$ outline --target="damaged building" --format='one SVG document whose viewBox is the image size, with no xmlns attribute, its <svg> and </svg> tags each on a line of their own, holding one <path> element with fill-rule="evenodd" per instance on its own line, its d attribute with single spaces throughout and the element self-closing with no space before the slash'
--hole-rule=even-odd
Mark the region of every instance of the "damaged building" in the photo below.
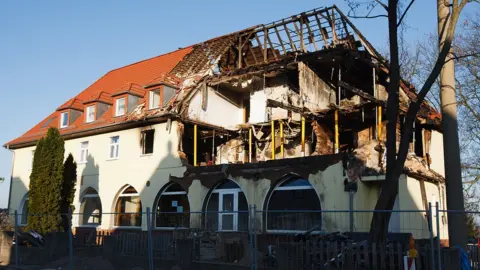
<svg viewBox="0 0 480 270">
<path fill-rule="evenodd" d="M 369 231 L 371 213 L 357 213 L 353 224 L 346 218 L 335 218 L 326 214 L 301 212 L 313 210 L 373 210 L 385 177 L 386 105 L 389 70 L 382 57 L 339 9 L 334 6 L 309 11 L 267 24 L 255 26 L 110 71 L 85 90 L 67 102 L 26 133 L 4 146 L 14 152 L 14 160 L 9 211 L 18 210 L 20 225 L 27 222 L 29 177 L 36 143 L 50 127 L 57 127 L 65 140 L 65 154 L 72 153 L 78 165 L 75 207 L 81 214 L 74 217 L 74 226 L 104 229 L 146 229 L 146 217 L 139 214 L 148 207 L 155 210 L 154 228 L 166 230 L 180 227 L 203 228 L 219 231 L 246 231 L 249 206 L 256 207 L 258 230 L 265 233 L 305 231 L 319 225 L 323 231 L 353 230 L 362 232 Z M 399 183 L 399 193 L 395 205 L 396 210 L 426 209 L 429 203 L 438 202 L 443 210 L 446 206 L 443 152 L 440 114 L 425 101 L 416 118 L 408 159 Z M 392 232 L 413 232 L 416 238 L 428 236 L 424 214 L 407 220 L 398 213 L 392 215 L 390 226 Z M 400 90 L 400 124 L 411 101 L 417 97 L 414 86 L 402 81 Z M 446 236 L 447 218 L 441 217 L 442 237 Z M 214 211 L 197 216 L 188 213 Z"/>
</svg>

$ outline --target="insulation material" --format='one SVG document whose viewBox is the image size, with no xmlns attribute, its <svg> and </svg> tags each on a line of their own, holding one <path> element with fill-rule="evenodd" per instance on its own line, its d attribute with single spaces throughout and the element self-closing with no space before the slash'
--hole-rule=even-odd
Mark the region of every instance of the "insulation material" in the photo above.
<svg viewBox="0 0 480 270">
<path fill-rule="evenodd" d="M 333 135 L 332 131 L 327 127 L 325 125 L 321 124 L 314 120 L 312 123 L 313 130 L 316 136 L 316 142 L 315 149 L 312 155 L 322 155 L 333 154 L 334 143 L 332 142 Z"/>
<path fill-rule="evenodd" d="M 303 101 L 305 107 L 312 111 L 316 111 L 321 110 L 328 109 L 330 103 L 335 103 L 336 99 L 335 90 L 332 88 L 320 78 L 305 64 L 301 61 L 298 65 L 299 71 L 299 76 L 300 96 L 302 97 Z"/>
<path fill-rule="evenodd" d="M 263 123 L 268 121 L 266 107 L 266 99 L 267 99 L 266 95 L 265 90 L 254 91 L 250 96 L 250 112 L 249 123 L 255 124 L 256 123 Z"/>
<path fill-rule="evenodd" d="M 373 127 L 369 127 L 362 130 L 357 133 L 357 147 L 362 147 L 370 143 L 370 142 L 375 136 Z"/>
<path fill-rule="evenodd" d="M 236 138 L 234 138 L 221 145 L 217 147 L 217 155 L 215 158 L 215 164 L 220 164 L 237 163 L 244 160 L 245 154 L 245 152 L 243 140 Z"/>
<path fill-rule="evenodd" d="M 299 94 L 290 89 L 289 85 L 280 85 L 273 87 L 267 87 L 265 90 L 267 100 L 268 99 L 274 100 L 282 103 L 298 107 L 301 107 L 301 100 Z M 281 108 L 272 108 L 271 116 L 270 120 L 288 119 L 288 110 Z"/>
<path fill-rule="evenodd" d="M 383 152 L 377 151 L 381 149 L 385 149 L 385 147 L 382 143 L 380 148 L 378 140 L 371 140 L 370 142 L 362 146 L 355 149 L 354 154 L 355 158 L 361 161 L 364 166 L 377 172 L 383 172 L 385 168 L 383 166 L 384 162 L 378 162 L 383 160 Z"/>
</svg>

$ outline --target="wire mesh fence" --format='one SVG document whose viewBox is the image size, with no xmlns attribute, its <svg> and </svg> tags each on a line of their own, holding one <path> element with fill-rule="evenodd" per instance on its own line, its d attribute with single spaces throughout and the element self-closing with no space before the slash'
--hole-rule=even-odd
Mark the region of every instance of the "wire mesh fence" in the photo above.
<svg viewBox="0 0 480 270">
<path fill-rule="evenodd" d="M 78 213 L 58 215 L 11 215 L 14 231 L 10 235 L 3 232 L 0 251 L 0 261 L 9 261 L 10 265 L 72 269 L 87 269 L 100 267 L 104 269 L 130 269 L 137 266 L 146 269 L 170 269 L 176 265 L 184 269 L 223 269 L 221 265 L 245 269 L 405 269 L 410 264 L 415 264 L 417 269 L 455 269 L 449 267 L 460 260 L 460 251 L 447 248 L 448 240 L 448 215 L 464 215 L 467 224 L 475 224 L 478 219 L 480 212 L 466 212 L 444 211 L 433 205 L 429 210 L 387 211 L 356 210 L 352 211 L 314 210 L 274 210 L 264 211 L 251 207 L 246 211 L 162 212 L 151 212 L 148 207 L 146 212 L 124 213 Z M 375 213 L 387 213 L 391 215 L 387 243 L 372 243 L 367 241 L 372 218 Z M 472 269 L 480 269 L 478 243 L 472 240 L 464 251 Z M 41 233 L 27 229 L 35 223 L 38 228 L 45 228 L 49 224 L 61 224 L 55 232 Z M 408 254 L 413 249 L 417 250 L 417 256 L 409 259 Z M 473 240 L 477 232 L 472 231 L 470 236 Z M 416 241 L 411 244 L 410 235 Z"/>
</svg>

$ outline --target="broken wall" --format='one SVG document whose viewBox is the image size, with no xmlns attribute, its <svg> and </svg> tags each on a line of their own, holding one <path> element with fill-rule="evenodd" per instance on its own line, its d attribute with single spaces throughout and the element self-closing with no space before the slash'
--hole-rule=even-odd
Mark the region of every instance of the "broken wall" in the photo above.
<svg viewBox="0 0 480 270">
<path fill-rule="evenodd" d="M 303 100 L 304 106 L 310 110 L 315 111 L 327 109 L 330 103 L 336 103 L 336 97 L 335 90 L 331 87 L 323 80 L 311 69 L 305 64 L 301 62 L 298 66 L 299 72 L 299 77 L 300 95 Z"/>
<path fill-rule="evenodd" d="M 267 108 L 266 103 L 267 99 L 275 100 L 284 104 L 301 107 L 301 102 L 300 95 L 293 90 L 287 84 L 275 83 L 275 85 L 266 87 L 262 89 L 254 91 L 250 96 L 250 114 L 249 123 L 263 123 L 271 120 L 288 119 L 288 110 L 281 108 Z M 292 117 L 297 120 L 300 120 L 300 115 L 293 112 Z"/>
<path fill-rule="evenodd" d="M 223 127 L 232 128 L 239 124 L 243 123 L 243 110 L 237 105 L 223 97 L 210 87 L 207 87 L 206 99 L 204 99 L 202 91 L 197 91 L 197 92 L 190 101 L 187 113 L 189 119 L 214 125 Z"/>
</svg>

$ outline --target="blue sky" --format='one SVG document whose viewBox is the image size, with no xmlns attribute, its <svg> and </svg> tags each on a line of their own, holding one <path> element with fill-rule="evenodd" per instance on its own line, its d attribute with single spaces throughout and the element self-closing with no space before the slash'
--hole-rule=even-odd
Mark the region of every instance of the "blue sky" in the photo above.
<svg viewBox="0 0 480 270">
<path fill-rule="evenodd" d="M 74 96 L 110 70 L 202 41 L 217 36 L 259 24 L 266 23 L 318 7 L 336 4 L 346 13 L 348 11 L 344 1 L 315 1 L 311 0 L 295 1 L 262 1 L 244 0 L 240 2 L 228 1 L 130 1 L 123 0 L 113 1 L 6 1 L 0 1 L 0 101 L 0 141 L 1 145 L 22 134 L 49 114 L 68 99 Z M 409 26 L 407 40 L 413 44 L 418 40 L 424 39 L 427 34 L 436 31 L 436 1 L 422 1 L 415 2 L 407 19 Z M 388 35 L 386 18 L 371 20 L 352 20 L 370 41 L 381 51 L 385 48 Z M 0 185 L 0 208 L 7 206 L 7 201 L 12 160 L 12 155 L 8 150 L 0 148 L 0 177 L 6 177 L 6 182 Z"/>
</svg>

